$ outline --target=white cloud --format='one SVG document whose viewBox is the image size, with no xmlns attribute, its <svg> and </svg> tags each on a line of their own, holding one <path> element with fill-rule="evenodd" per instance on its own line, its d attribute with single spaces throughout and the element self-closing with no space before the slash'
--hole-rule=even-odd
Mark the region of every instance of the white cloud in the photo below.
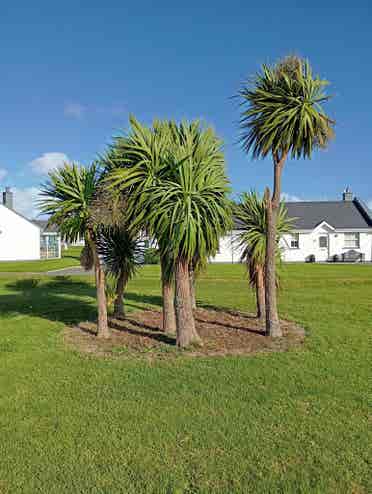
<svg viewBox="0 0 372 494">
<path fill-rule="evenodd" d="M 65 117 L 74 118 L 72 119 L 80 120 L 87 116 L 98 117 L 106 116 L 109 117 L 121 117 L 127 113 L 128 111 L 127 105 L 123 103 L 115 103 L 107 105 L 84 105 L 80 103 L 76 102 L 69 102 L 64 105 L 63 112 Z"/>
<path fill-rule="evenodd" d="M 295 195 L 290 194 L 285 192 L 284 191 L 281 195 L 281 200 L 287 202 L 300 202 L 304 200 Z"/>
<path fill-rule="evenodd" d="M 368 200 L 370 201 L 367 201 L 368 208 L 372 211 L 372 199 Z"/>
<path fill-rule="evenodd" d="M 86 107 L 82 105 L 79 103 L 69 102 L 71 103 L 66 103 L 64 107 L 64 115 L 68 117 L 71 117 L 77 119 L 81 119 L 86 111 Z"/>
<path fill-rule="evenodd" d="M 39 189 L 36 187 L 29 187 L 27 188 L 13 188 L 14 206 L 15 210 L 28 218 L 32 219 L 36 217 L 40 212 L 37 206 L 37 202 L 39 198 Z"/>
<path fill-rule="evenodd" d="M 6 169 L 2 168 L 0 168 L 0 180 L 2 180 L 8 175 L 8 171 Z"/>
<path fill-rule="evenodd" d="M 66 154 L 58 152 L 48 152 L 50 153 L 45 153 L 39 157 L 35 159 L 29 163 L 34 173 L 40 175 L 44 175 L 52 170 L 61 166 L 66 162 L 71 162 Z"/>
</svg>

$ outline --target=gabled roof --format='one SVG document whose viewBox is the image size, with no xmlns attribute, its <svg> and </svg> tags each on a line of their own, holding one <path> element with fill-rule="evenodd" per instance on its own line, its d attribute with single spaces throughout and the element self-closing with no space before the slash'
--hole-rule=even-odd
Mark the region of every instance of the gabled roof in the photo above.
<svg viewBox="0 0 372 494">
<path fill-rule="evenodd" d="M 289 202 L 285 204 L 290 218 L 296 218 L 293 223 L 294 228 L 300 230 L 314 229 L 318 225 L 324 221 L 336 229 L 363 229 L 372 227 L 372 214 L 362 201 L 355 199 L 352 201 L 334 201 L 304 202 Z"/>
<path fill-rule="evenodd" d="M 19 217 L 35 226 L 40 228 L 40 226 L 35 222 L 31 220 L 25 216 L 14 209 L 12 208 L 10 208 L 4 204 L 1 204 L 0 202 L 0 207 L 6 208 L 6 210 L 10 211 Z"/>
<path fill-rule="evenodd" d="M 56 226 L 52 225 L 48 225 L 48 220 L 33 220 L 32 222 L 39 227 L 42 232 L 45 233 L 58 233 L 58 229 Z"/>
</svg>

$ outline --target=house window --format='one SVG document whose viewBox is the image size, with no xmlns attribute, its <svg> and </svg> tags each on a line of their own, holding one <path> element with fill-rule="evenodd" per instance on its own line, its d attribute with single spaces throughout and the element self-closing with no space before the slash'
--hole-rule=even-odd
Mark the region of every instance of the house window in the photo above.
<svg viewBox="0 0 372 494">
<path fill-rule="evenodd" d="M 40 240 L 40 255 L 41 259 L 58 258 L 59 256 L 59 243 L 60 241 L 59 236 L 55 235 L 42 234 Z"/>
<path fill-rule="evenodd" d="M 289 241 L 290 248 L 293 249 L 298 249 L 299 247 L 299 234 L 297 233 L 293 233 L 295 234 L 291 234 Z"/>
<path fill-rule="evenodd" d="M 344 236 L 344 247 L 347 248 L 359 248 L 360 243 L 359 234 L 360 233 L 345 233 Z"/>
<path fill-rule="evenodd" d="M 322 248 L 327 248 L 328 246 L 328 237 L 324 235 L 319 237 L 319 247 Z"/>
</svg>

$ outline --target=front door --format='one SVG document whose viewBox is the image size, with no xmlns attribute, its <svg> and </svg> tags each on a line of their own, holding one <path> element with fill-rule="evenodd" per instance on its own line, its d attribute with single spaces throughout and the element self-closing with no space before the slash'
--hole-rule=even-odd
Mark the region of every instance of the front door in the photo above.
<svg viewBox="0 0 372 494">
<path fill-rule="evenodd" d="M 329 258 L 329 235 L 326 233 L 320 233 L 318 237 L 318 255 L 316 260 L 319 261 L 327 261 Z"/>
</svg>

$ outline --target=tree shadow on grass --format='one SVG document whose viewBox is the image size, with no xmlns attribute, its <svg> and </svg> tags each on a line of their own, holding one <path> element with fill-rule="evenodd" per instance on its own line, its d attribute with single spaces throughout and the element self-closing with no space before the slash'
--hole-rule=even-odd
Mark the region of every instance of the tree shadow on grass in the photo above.
<svg viewBox="0 0 372 494">
<path fill-rule="evenodd" d="M 111 327 L 121 332 L 125 332 L 130 334 L 147 337 L 166 344 L 174 346 L 176 343 L 175 339 L 160 331 L 158 327 L 153 327 L 141 322 L 128 318 L 125 320 L 121 321 L 121 325 L 110 319 L 110 327 Z M 128 323 L 131 325 L 139 328 L 143 328 L 143 330 L 130 327 L 128 325 L 124 325 L 126 321 Z"/>
<path fill-rule="evenodd" d="M 231 307 L 218 306 L 211 304 L 207 303 L 203 303 L 203 302 L 198 300 L 197 303 L 198 307 L 201 308 L 208 310 L 212 310 L 216 312 L 224 312 L 233 316 L 237 316 L 248 320 L 256 320 L 258 316 L 251 314 L 250 314 L 236 310 L 229 308 Z"/>
<path fill-rule="evenodd" d="M 2 315 L 21 314 L 40 317 L 54 321 L 62 322 L 65 324 L 75 324 L 82 320 L 93 320 L 96 318 L 95 291 L 94 286 L 86 282 L 82 281 L 73 280 L 67 277 L 61 277 L 57 276 L 50 281 L 46 282 L 37 278 L 29 278 L 16 280 L 6 284 L 5 287 L 14 293 L 0 295 L 0 311 Z"/>
<path fill-rule="evenodd" d="M 253 329 L 240 326 L 239 325 L 231 324 L 225 321 L 224 322 L 214 321 L 204 319 L 201 317 L 196 317 L 196 321 L 207 324 L 217 326 L 223 328 L 228 328 L 230 329 L 243 331 L 259 335 L 264 335 L 264 329 L 260 330 Z"/>
</svg>

